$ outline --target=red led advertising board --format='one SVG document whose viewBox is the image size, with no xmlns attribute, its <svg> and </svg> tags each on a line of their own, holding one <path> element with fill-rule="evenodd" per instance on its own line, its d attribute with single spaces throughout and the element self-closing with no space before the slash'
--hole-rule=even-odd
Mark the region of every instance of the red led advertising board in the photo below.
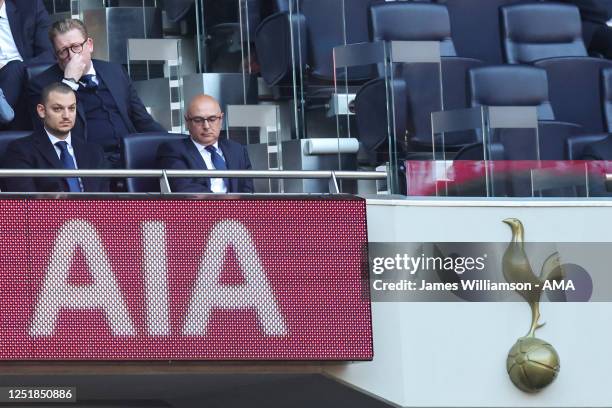
<svg viewBox="0 0 612 408">
<path fill-rule="evenodd" d="M 364 292 L 366 233 L 365 201 L 357 199 L 314 199 L 100 200 L 0 199 L 2 233 L 0 280 L 1 306 L 0 359 L 11 360 L 169 360 L 364 360 L 372 358 L 372 332 L 369 296 Z"/>
</svg>

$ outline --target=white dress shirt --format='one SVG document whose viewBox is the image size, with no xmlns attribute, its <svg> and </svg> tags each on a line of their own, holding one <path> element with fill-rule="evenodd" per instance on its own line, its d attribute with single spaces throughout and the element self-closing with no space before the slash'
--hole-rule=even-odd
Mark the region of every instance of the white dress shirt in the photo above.
<svg viewBox="0 0 612 408">
<path fill-rule="evenodd" d="M 206 165 L 207 169 L 215 169 L 212 160 L 211 153 L 206 150 L 206 146 L 202 145 L 191 139 L 194 144 L 198 150 Z M 227 186 L 226 186 L 223 178 L 210 178 L 210 188 L 213 193 L 227 193 Z M 218 142 L 215 142 L 213 145 L 220 156 L 225 160 L 222 152 L 218 146 Z"/>
<path fill-rule="evenodd" d="M 18 50 L 11 31 L 6 9 L 6 0 L 0 8 L 0 68 L 9 62 L 15 60 L 24 61 Z"/>
<path fill-rule="evenodd" d="M 71 143 L 71 136 L 70 132 L 65 139 L 60 139 L 48 132 L 45 127 L 45 131 L 47 134 L 51 143 L 53 146 L 58 157 L 61 162 L 61 149 L 55 144 L 60 141 L 67 141 L 67 149 L 69 153 L 72 157 L 74 163 L 75 169 L 78 169 L 78 166 L 75 153 Z M 82 191 L 84 191 L 83 184 L 81 178 L 79 178 L 79 182 Z"/>
</svg>

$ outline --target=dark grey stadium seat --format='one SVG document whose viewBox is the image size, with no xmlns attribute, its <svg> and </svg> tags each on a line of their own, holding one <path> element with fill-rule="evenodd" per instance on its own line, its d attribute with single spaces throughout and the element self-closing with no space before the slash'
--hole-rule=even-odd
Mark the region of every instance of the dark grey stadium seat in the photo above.
<svg viewBox="0 0 612 408">
<path fill-rule="evenodd" d="M 542 59 L 560 57 L 584 57 L 588 55 L 582 39 L 582 26 L 578 8 L 572 5 L 537 3 L 532 4 L 522 4 L 503 7 L 501 12 L 504 35 L 503 41 L 505 58 L 506 62 L 514 64 L 529 63 Z"/>
<path fill-rule="evenodd" d="M 340 45 L 364 42 L 368 42 L 368 26 L 367 13 L 372 0 L 301 0 L 299 4 L 300 10 L 290 15 L 288 11 L 279 12 L 268 17 L 257 27 L 255 43 L 262 76 L 268 85 L 286 84 L 292 82 L 292 64 L 295 63 L 297 69 L 307 76 L 309 85 L 316 84 L 320 80 L 322 85 L 330 85 L 334 79 L 333 48 Z M 363 81 L 372 77 L 373 73 L 370 67 L 349 69 L 347 81 Z M 294 41 L 294 48 L 292 53 L 292 37 Z M 339 71 L 339 79 L 344 79 Z M 298 45 L 298 37 L 301 41 Z"/>
<path fill-rule="evenodd" d="M 584 156 L 584 150 L 588 145 L 603 141 L 608 138 L 608 134 L 599 134 L 595 135 L 585 135 L 578 137 L 574 137 L 568 138 L 567 142 L 568 160 L 582 160 Z"/>
<path fill-rule="evenodd" d="M 6 151 L 8 146 L 12 141 L 31 135 L 33 131 L 0 131 L 0 167 L 5 168 L 4 164 Z M 3 192 L 5 190 L 4 181 L 3 179 L 0 179 L 0 188 Z"/>
<path fill-rule="evenodd" d="M 547 74 L 544 69 L 530 66 L 508 65 L 475 68 L 470 71 L 470 97 L 472 106 L 506 106 L 510 107 L 519 106 L 536 107 L 538 112 L 540 152 L 540 160 L 563 160 L 567 158 L 566 147 L 566 141 L 581 131 L 580 127 L 574 124 L 556 121 L 555 113 L 549 101 Z M 506 159 L 515 160 L 531 160 L 536 159 L 536 141 L 534 131 L 527 129 L 498 129 L 492 136 L 492 140 L 503 144 Z"/>
<path fill-rule="evenodd" d="M 188 137 L 187 135 L 166 133 L 152 133 L 140 133 L 127 135 L 121 139 L 122 149 L 124 156 L 124 161 L 127 169 L 157 169 L 156 155 L 159 145 L 167 141 L 175 140 L 178 138 L 184 138 Z M 139 178 L 127 178 L 127 185 L 128 192 L 160 192 L 159 179 Z"/>
<path fill-rule="evenodd" d="M 405 149 L 410 152 L 432 152 L 431 131 L 431 112 L 463 108 L 467 106 L 466 84 L 468 69 L 483 65 L 480 61 L 469 58 L 456 57 L 448 13 L 446 7 L 435 4 L 404 2 L 392 2 L 371 6 L 371 15 L 372 37 L 373 41 L 436 41 L 440 43 L 440 50 L 442 57 L 442 69 L 443 107 L 440 92 L 440 72 L 437 64 L 425 63 L 396 64 L 394 68 L 395 78 L 393 84 L 396 136 L 409 142 Z M 384 78 L 368 82 L 360 89 L 355 100 L 355 109 L 360 138 L 366 147 L 371 148 L 382 145 L 387 133 L 386 94 Z M 470 132 L 447 133 L 445 140 L 447 150 L 457 150 L 463 146 L 476 142 L 474 133 Z"/>
<path fill-rule="evenodd" d="M 584 128 L 584 132 L 591 134 L 604 132 L 605 126 L 601 106 L 600 70 L 612 66 L 612 61 L 589 57 L 582 41 L 580 16 L 576 6 L 554 3 L 540 3 L 508 6 L 502 8 L 502 24 L 503 28 L 506 60 L 512 63 L 529 63 L 547 70 L 550 100 L 557 119 L 566 122 L 578 124 Z"/>
<path fill-rule="evenodd" d="M 499 22 L 499 10 L 501 6 L 528 1 L 526 0 L 436 0 L 435 2 L 446 5 L 449 11 L 454 42 L 459 56 L 473 58 L 483 61 L 488 64 L 501 64 L 503 60 Z"/>
</svg>

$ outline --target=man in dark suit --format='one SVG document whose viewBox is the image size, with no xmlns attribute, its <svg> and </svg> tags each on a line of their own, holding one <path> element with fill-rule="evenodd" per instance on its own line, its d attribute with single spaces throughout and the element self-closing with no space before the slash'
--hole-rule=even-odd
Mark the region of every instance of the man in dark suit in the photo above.
<svg viewBox="0 0 612 408">
<path fill-rule="evenodd" d="M 7 149 L 3 163 L 3 167 L 11 169 L 97 169 L 107 167 L 102 150 L 99 146 L 85 143 L 71 135 L 71 131 L 75 123 L 77 104 L 75 93 L 70 87 L 60 83 L 53 83 L 43 89 L 40 103 L 37 106 L 37 113 L 43 124 L 43 130 L 34 132 L 31 136 L 16 140 L 10 143 Z M 106 179 L 96 178 L 74 178 L 41 177 L 25 178 L 10 178 L 5 180 L 6 191 L 21 192 L 101 192 L 108 191 L 108 183 Z"/>
<path fill-rule="evenodd" d="M 31 129 L 31 119 L 27 112 L 27 67 L 42 64 L 53 64 L 54 60 L 53 49 L 48 37 L 48 31 L 50 24 L 49 17 L 41 0 L 0 0 L 0 86 L 8 102 L 18 115 L 10 126 L 15 129 Z"/>
<path fill-rule="evenodd" d="M 32 105 L 36 104 L 40 98 L 41 89 L 53 82 L 63 82 L 76 92 L 78 103 L 77 121 L 72 132 L 73 136 L 82 140 L 102 146 L 106 157 L 112 167 L 122 168 L 120 152 L 120 138 L 126 134 L 152 131 L 165 133 L 165 129 L 152 118 L 145 109 L 124 69 L 120 65 L 98 60 L 92 60 L 93 41 L 88 35 L 86 28 L 80 20 L 66 19 L 54 23 L 49 33 L 49 37 L 52 41 L 58 63 L 31 80 L 30 85 L 30 96 Z"/>
<path fill-rule="evenodd" d="M 165 169 L 188 170 L 242 170 L 251 169 L 251 164 L 245 147 L 228 139 L 219 139 L 220 132 L 222 127 L 223 113 L 218 103 L 213 97 L 206 95 L 199 95 L 192 100 L 185 116 L 190 138 L 177 140 L 160 145 L 157 152 L 157 160 L 159 168 Z M 253 193 L 253 183 L 251 179 L 197 178 L 170 178 L 172 192 Z"/>
</svg>

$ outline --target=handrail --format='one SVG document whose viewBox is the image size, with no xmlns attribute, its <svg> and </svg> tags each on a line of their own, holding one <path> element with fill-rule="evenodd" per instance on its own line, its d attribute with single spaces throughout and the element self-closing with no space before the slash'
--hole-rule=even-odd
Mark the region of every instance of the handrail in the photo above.
<svg viewBox="0 0 612 408">
<path fill-rule="evenodd" d="M 337 179 L 365 180 L 387 180 L 387 171 L 341 171 L 329 170 L 325 171 L 319 170 L 312 171 L 302 170 L 289 171 L 285 170 L 149 170 L 145 169 L 141 170 L 108 169 L 100 170 L 83 169 L 79 170 L 51 169 L 0 169 L 0 177 L 97 177 L 120 178 L 138 178 L 142 177 L 159 178 L 161 193 L 172 193 L 168 178 L 177 177 L 189 178 L 198 177 L 227 178 L 268 178 L 291 179 L 329 179 L 330 193 L 339 193 Z"/>
<path fill-rule="evenodd" d="M 162 178 L 164 173 L 169 177 L 192 177 L 237 178 L 268 178 L 307 179 L 329 179 L 334 177 L 338 179 L 369 180 L 382 180 L 387 178 L 387 171 L 343 171 L 303 170 L 299 171 L 275 170 L 121 170 L 117 169 L 109 170 L 85 170 L 33 169 L 0 169 L 0 177 L 128 177 L 132 178 L 147 177 Z"/>
</svg>

